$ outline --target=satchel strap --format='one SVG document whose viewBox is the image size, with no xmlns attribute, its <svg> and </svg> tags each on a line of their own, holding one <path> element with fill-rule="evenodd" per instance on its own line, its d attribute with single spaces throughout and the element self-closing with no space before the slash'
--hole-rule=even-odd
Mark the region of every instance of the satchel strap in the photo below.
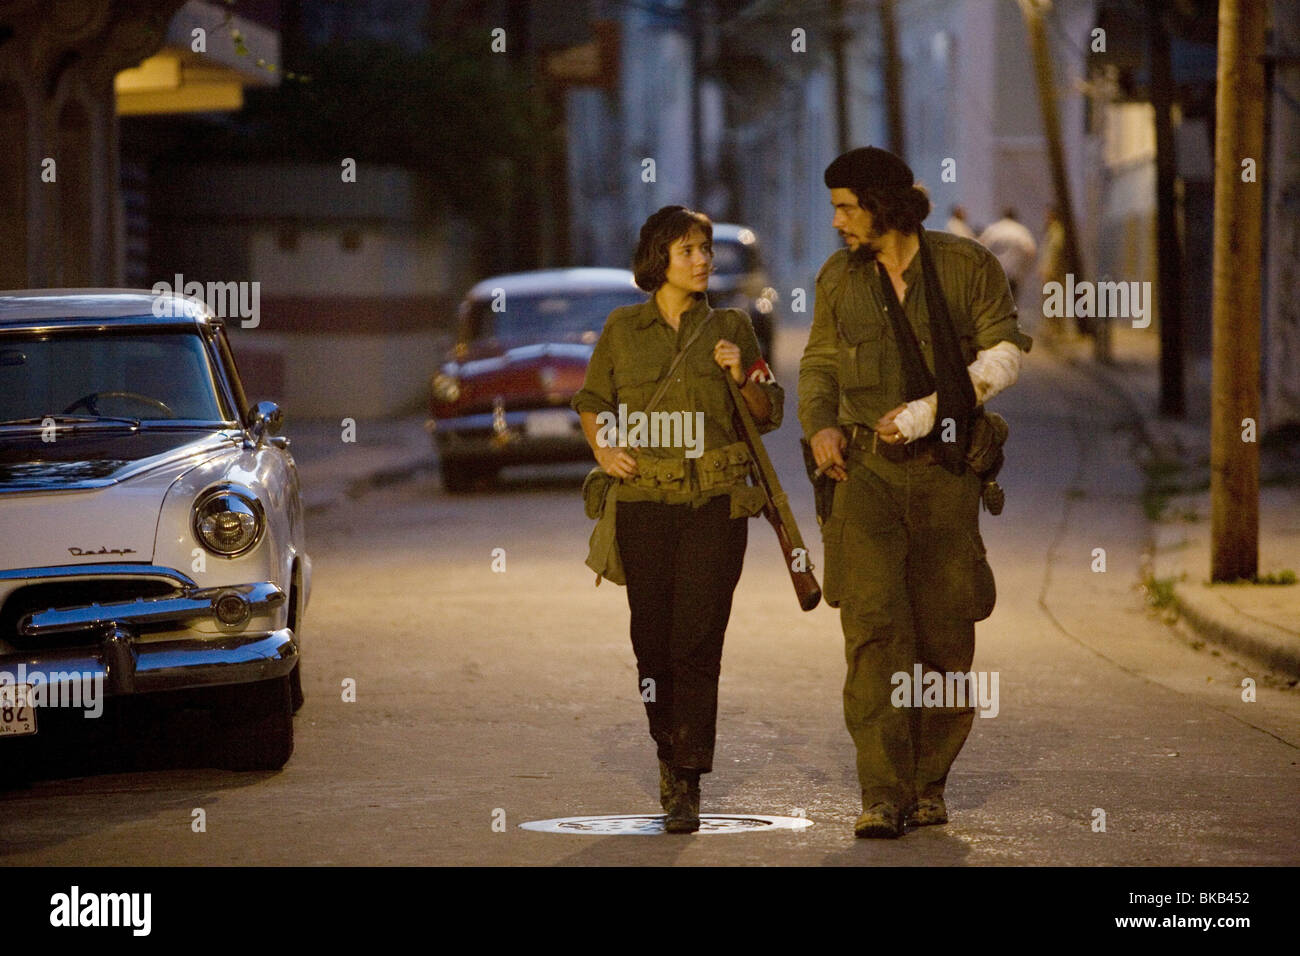
<svg viewBox="0 0 1300 956">
<path fill-rule="evenodd" d="M 712 308 L 701 321 L 682 347 L 676 354 L 666 373 L 645 409 L 647 412 L 654 408 L 663 397 L 671 381 L 673 374 L 691 346 L 700 335 L 714 314 Z"/>
</svg>

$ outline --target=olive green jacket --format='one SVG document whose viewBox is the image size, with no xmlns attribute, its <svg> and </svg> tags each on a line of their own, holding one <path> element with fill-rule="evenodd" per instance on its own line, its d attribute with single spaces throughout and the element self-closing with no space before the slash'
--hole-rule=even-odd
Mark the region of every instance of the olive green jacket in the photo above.
<svg viewBox="0 0 1300 956">
<path fill-rule="evenodd" d="M 798 416 L 805 436 L 810 439 L 823 428 L 856 424 L 870 426 L 905 401 L 901 356 L 889 320 L 874 261 L 853 257 L 843 248 L 827 259 L 816 279 L 813 322 L 800 367 L 798 386 Z M 926 230 L 938 277 L 959 338 L 965 363 L 969 365 L 979 351 L 1010 340 L 1027 353 L 1033 341 L 1018 328 L 1016 308 L 1004 271 L 992 253 L 975 241 L 947 233 Z M 919 251 L 903 273 L 906 289 L 902 306 L 928 366 L 933 373 L 934 361 Z"/>
<path fill-rule="evenodd" d="M 733 421 L 733 406 L 724 371 L 713 359 L 713 348 L 722 338 L 740 347 L 742 370 L 754 370 L 761 356 L 749 315 L 741 309 L 712 310 L 711 327 L 704 330 L 678 366 L 665 393 L 653 411 L 691 415 L 703 412 L 704 433 L 696 448 L 705 454 L 692 458 L 683 445 L 628 447 L 643 475 L 651 475 L 680 476 L 680 488 L 657 487 L 647 483 L 611 481 L 591 542 L 588 563 L 594 570 L 618 584 L 624 583 L 614 537 L 616 501 L 654 501 L 698 507 L 716 495 L 731 495 L 731 517 L 751 516 L 762 511 L 762 491 L 744 482 L 745 465 L 733 459 L 723 466 L 732 480 L 702 488 L 696 465 L 722 457 L 720 450 L 744 440 Z M 709 318 L 710 306 L 703 296 L 683 314 L 677 331 L 667 324 L 651 296 L 644 304 L 615 309 L 608 318 L 589 363 L 584 384 L 570 404 L 575 411 L 619 415 L 621 404 L 625 414 L 644 412 L 680 346 L 688 340 L 699 323 Z M 758 429 L 764 433 L 779 427 L 783 417 L 784 391 L 775 381 L 760 380 L 755 379 L 768 396 L 773 413 Z"/>
</svg>

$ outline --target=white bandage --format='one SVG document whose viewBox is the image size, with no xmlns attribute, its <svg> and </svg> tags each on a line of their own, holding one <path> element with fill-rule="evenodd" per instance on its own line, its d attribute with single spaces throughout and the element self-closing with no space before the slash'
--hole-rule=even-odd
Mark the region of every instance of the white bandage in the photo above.
<svg viewBox="0 0 1300 956">
<path fill-rule="evenodd" d="M 991 348 L 978 352 L 977 357 L 968 368 L 975 391 L 977 404 L 983 404 L 990 398 L 1014 384 L 1017 380 L 1021 366 L 1023 354 L 1015 343 L 1003 340 Z"/>
<path fill-rule="evenodd" d="M 991 348 L 980 351 L 968 369 L 978 405 L 1017 382 L 1023 355 L 1018 346 L 1008 341 L 1001 341 Z M 934 426 L 937 413 L 937 392 L 908 403 L 893 420 L 907 443 L 929 434 Z"/>
<path fill-rule="evenodd" d="M 933 428 L 937 411 L 937 392 L 908 403 L 894 418 L 894 422 L 907 443 L 927 435 Z"/>
</svg>

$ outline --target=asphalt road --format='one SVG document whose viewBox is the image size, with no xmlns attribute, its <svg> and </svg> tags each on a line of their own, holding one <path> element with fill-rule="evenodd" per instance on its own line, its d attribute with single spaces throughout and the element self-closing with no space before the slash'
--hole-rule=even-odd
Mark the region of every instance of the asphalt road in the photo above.
<svg viewBox="0 0 1300 956">
<path fill-rule="evenodd" d="M 705 813 L 806 814 L 815 824 L 802 831 L 639 838 L 526 832 L 517 824 L 551 817 L 657 811 L 656 764 L 638 693 L 623 589 L 594 581 L 582 561 L 591 524 L 583 515 L 577 487 L 586 467 L 507 471 L 500 488 L 460 497 L 445 496 L 432 473 L 314 515 L 309 531 L 317 578 L 304 639 L 306 705 L 296 718 L 297 752 L 279 774 L 240 774 L 170 765 L 129 773 L 72 764 L 63 776 L 0 793 L 0 861 L 9 864 L 848 864 L 1295 865 L 1300 859 L 1296 827 L 1300 693 L 1186 639 L 1145 607 L 1136 586 L 1146 537 L 1132 426 L 1118 398 L 1036 351 L 1019 385 L 993 403 L 1012 423 L 1004 514 L 981 519 L 1001 597 L 993 617 L 979 624 L 975 668 L 999 673 L 998 716 L 979 719 L 948 783 L 951 824 L 910 833 L 899 841 L 855 841 L 850 827 L 860 809 L 851 746 L 841 715 L 842 639 L 835 610 L 800 613 L 767 524 L 755 520 L 723 657 L 716 769 L 702 785 Z M 792 424 L 768 439 L 814 554 L 821 551 Z M 1257 701 L 1242 701 L 1241 679 L 1259 681 Z M 793 366 L 785 362 L 789 422 L 793 423 Z M 342 700 L 346 679 L 356 681 L 356 702 Z M 505 551 L 505 573 L 492 570 L 496 547 Z M 1106 571 L 1094 572 L 1096 547 L 1106 551 Z M 205 831 L 193 827 L 197 808 L 204 810 Z"/>
</svg>

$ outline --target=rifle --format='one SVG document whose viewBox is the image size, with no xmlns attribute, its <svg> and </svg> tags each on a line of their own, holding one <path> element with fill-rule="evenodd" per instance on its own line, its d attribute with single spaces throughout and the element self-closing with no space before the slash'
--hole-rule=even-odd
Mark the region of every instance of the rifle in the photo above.
<svg viewBox="0 0 1300 956">
<path fill-rule="evenodd" d="M 765 500 L 763 513 L 775 530 L 783 555 L 783 561 L 789 573 L 801 607 L 805 611 L 810 611 L 819 604 L 822 594 L 797 525 L 785 494 L 759 435 L 751 414 L 730 372 L 724 368 L 724 375 L 743 426 L 744 438 L 756 467 L 753 472 L 756 484 L 763 489 Z"/>
</svg>

